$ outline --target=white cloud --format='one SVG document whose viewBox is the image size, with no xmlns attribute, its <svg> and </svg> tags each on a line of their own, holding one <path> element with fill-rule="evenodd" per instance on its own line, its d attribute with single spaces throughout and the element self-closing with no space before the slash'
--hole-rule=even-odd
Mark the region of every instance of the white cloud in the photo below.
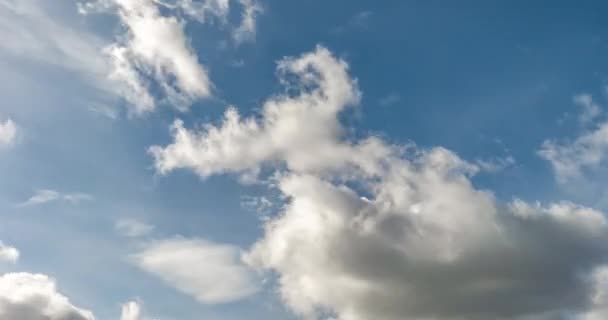
<svg viewBox="0 0 608 320">
<path fill-rule="evenodd" d="M 5 261 L 5 262 L 16 263 L 19 258 L 20 254 L 19 250 L 16 248 L 5 244 L 0 241 L 0 262 Z"/>
<path fill-rule="evenodd" d="M 189 131 L 178 121 L 173 126 L 174 142 L 168 146 L 150 148 L 158 171 L 163 173 L 182 168 L 193 170 L 203 178 L 213 174 L 258 172 L 262 166 L 268 166 L 272 180 L 287 201 L 279 212 L 266 223 L 264 235 L 245 256 L 251 266 L 276 275 L 281 298 L 292 310 L 309 320 L 333 315 L 339 320 L 468 319 L 550 320 L 588 308 L 595 285 L 584 277 L 603 267 L 608 253 L 608 223 L 602 212 L 571 203 L 531 204 L 518 200 L 506 204 L 496 200 L 492 192 L 475 188 L 470 177 L 484 167 L 465 161 L 449 150 L 439 147 L 427 149 L 389 144 L 376 137 L 348 140 L 339 121 L 339 114 L 359 100 L 359 92 L 345 62 L 336 58 L 326 49 L 319 47 L 313 52 L 279 62 L 279 71 L 291 74 L 280 79 L 298 94 L 275 96 L 266 101 L 260 116 L 242 119 L 233 107 L 227 112 L 224 122 L 218 126 L 208 125 L 201 131 Z"/>
<path fill-rule="evenodd" d="M 130 301 L 122 305 L 121 310 L 121 320 L 143 320 L 140 303 L 136 301 Z"/>
<path fill-rule="evenodd" d="M 479 168 L 481 170 L 486 171 L 491 173 L 501 171 L 507 168 L 511 167 L 516 164 L 516 159 L 511 156 L 504 157 L 497 157 L 489 159 L 481 159 L 474 162 Z"/>
<path fill-rule="evenodd" d="M 590 94 L 583 93 L 583 94 L 576 95 L 573 99 L 574 103 L 582 108 L 581 114 L 579 116 L 579 121 L 583 124 L 587 124 L 592 122 L 601 114 L 602 110 L 600 106 L 595 102 Z"/>
<path fill-rule="evenodd" d="M 128 237 L 139 237 L 147 235 L 151 233 L 155 228 L 154 226 L 148 224 L 135 219 L 129 218 L 122 218 L 115 222 L 115 230 L 122 235 Z"/>
<path fill-rule="evenodd" d="M 580 135 L 573 140 L 560 141 L 553 139 L 545 140 L 538 152 L 539 156 L 550 162 L 554 171 L 557 181 L 564 184 L 583 177 L 585 170 L 592 170 L 597 169 L 602 166 L 608 154 L 608 121 L 598 122 L 595 119 L 600 115 L 602 111 L 599 105 L 593 101 L 592 96 L 588 94 L 581 94 L 574 97 L 574 103 L 582 108 L 582 110 L 579 116 L 579 120 L 585 127 Z"/>
<path fill-rule="evenodd" d="M 242 19 L 240 24 L 233 32 L 233 37 L 236 42 L 239 43 L 249 40 L 252 40 L 255 36 L 256 32 L 256 28 L 257 16 L 263 12 L 261 5 L 255 0 L 238 0 L 241 5 L 243 9 L 242 15 Z"/>
<path fill-rule="evenodd" d="M 55 280 L 45 275 L 40 274 L 20 273 L 9 273 L 0 276 L 0 319 L 41 320 L 93 320 L 94 316 L 90 311 L 76 307 L 70 303 L 69 299 L 57 291 Z"/>
<path fill-rule="evenodd" d="M 226 171 L 247 171 L 259 169 L 260 163 L 284 160 L 290 168 L 302 170 L 315 170 L 325 168 L 328 163 L 342 163 L 351 159 L 350 148 L 337 142 L 343 133 L 336 116 L 348 106 L 358 102 L 359 96 L 355 81 L 348 78 L 345 62 L 334 58 L 328 50 L 319 46 L 314 52 L 306 54 L 297 59 L 285 58 L 279 64 L 279 70 L 284 76 L 281 81 L 286 81 L 289 74 L 299 77 L 301 94 L 294 97 L 280 95 L 267 101 L 264 105 L 261 118 L 241 118 L 236 109 L 231 108 L 226 112 L 224 122 L 218 127 L 207 125 L 202 132 L 194 132 L 184 128 L 183 123 L 179 120 L 174 123 L 171 130 L 174 137 L 174 143 L 165 147 L 155 146 L 149 149 L 155 160 L 157 169 L 164 173 L 177 168 L 193 168 L 201 177 Z M 307 90 L 305 86 L 316 86 L 311 90 Z"/>
<path fill-rule="evenodd" d="M 608 121 L 600 124 L 594 129 L 590 131 L 586 131 L 573 141 L 559 142 L 555 140 L 548 140 L 544 141 L 538 153 L 541 157 L 550 162 L 556 175 L 557 180 L 561 183 L 565 183 L 574 178 L 580 178 L 583 174 L 583 169 L 593 169 L 597 168 L 604 162 L 608 152 Z"/>
<path fill-rule="evenodd" d="M 187 18 L 203 23 L 210 23 L 217 20 L 225 26 L 230 10 L 230 2 L 226 0 L 209 0 L 203 1 L 181 0 L 176 1 L 128 0 L 99 0 L 79 3 L 79 11 L 84 14 L 102 11 L 113 11 L 117 13 L 126 32 L 117 37 L 117 42 L 109 46 L 104 50 L 113 67 L 109 78 L 124 85 L 117 88 L 123 97 L 133 106 L 135 114 L 140 114 L 154 110 L 157 104 L 156 97 L 152 94 L 151 85 L 157 85 L 164 93 L 163 101 L 174 106 L 180 110 L 185 111 L 196 101 L 211 95 L 213 86 L 205 66 L 201 64 L 184 30 Z M 256 18 L 261 9 L 255 0 L 239 0 L 243 11 L 241 24 L 233 31 L 235 41 L 240 42 L 254 38 Z M 151 83 L 152 78 L 156 83 Z"/>
<path fill-rule="evenodd" d="M 30 206 L 42 204 L 55 201 L 64 201 L 73 204 L 78 204 L 85 201 L 90 201 L 94 200 L 94 197 L 88 194 L 84 193 L 62 193 L 54 190 L 46 189 L 41 189 L 36 191 L 34 195 L 27 200 L 17 205 L 22 207 L 26 206 Z"/>
<path fill-rule="evenodd" d="M 122 80 L 131 91 L 125 94 L 128 100 L 136 106 L 136 112 L 150 111 L 154 106 L 151 96 L 141 74 L 154 77 L 165 93 L 170 102 L 180 109 L 185 110 L 194 100 L 209 96 L 211 92 L 211 84 L 205 67 L 200 64 L 184 32 L 184 22 L 173 16 L 163 16 L 158 6 L 155 2 L 147 0 L 114 0 L 120 18 L 127 31 L 124 42 L 123 40 L 107 49 L 114 62 L 114 71 L 111 77 Z"/>
<path fill-rule="evenodd" d="M 258 289 L 258 285 L 254 276 L 248 268 L 243 265 L 240 259 L 240 250 L 234 246 L 223 244 L 219 244 L 200 239 L 190 239 L 177 238 L 164 240 L 149 244 L 143 251 L 134 256 L 135 263 L 144 270 L 158 277 L 168 285 L 192 296 L 201 303 L 212 304 L 229 302 L 241 299 L 254 294 Z"/>
<path fill-rule="evenodd" d="M 4 145 L 8 145 L 12 143 L 16 137 L 17 133 L 17 127 L 13 121 L 10 119 L 5 120 L 7 121 L 1 122 L 0 123 L 0 146 Z"/>
</svg>

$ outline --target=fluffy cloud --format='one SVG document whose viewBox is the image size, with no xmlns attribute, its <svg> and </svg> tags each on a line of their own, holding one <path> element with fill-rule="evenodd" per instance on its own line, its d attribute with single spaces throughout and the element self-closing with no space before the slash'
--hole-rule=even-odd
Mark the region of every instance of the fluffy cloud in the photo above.
<svg viewBox="0 0 608 320">
<path fill-rule="evenodd" d="M 560 142 L 555 140 L 545 140 L 537 153 L 543 158 L 551 163 L 557 179 L 561 183 L 565 183 L 572 179 L 582 177 L 584 169 L 594 169 L 599 167 L 605 160 L 608 153 L 608 121 L 598 125 L 595 129 L 585 132 L 573 141 Z"/>
<path fill-rule="evenodd" d="M 11 144 L 14 140 L 16 136 L 17 132 L 17 128 L 15 124 L 11 119 L 7 119 L 6 121 L 2 122 L 0 122 L 0 146 L 5 145 Z"/>
<path fill-rule="evenodd" d="M 348 146 L 339 143 L 342 131 L 336 116 L 349 105 L 356 103 L 359 99 L 359 94 L 354 81 L 348 78 L 346 64 L 335 59 L 327 49 L 318 46 L 315 52 L 304 55 L 298 59 L 287 58 L 279 62 L 279 71 L 285 76 L 281 81 L 288 81 L 287 76 L 294 75 L 305 85 L 316 86 L 313 90 L 295 97 L 281 95 L 267 101 L 264 106 L 260 119 L 254 117 L 242 119 L 235 108 L 231 108 L 226 112 L 224 120 L 220 127 L 208 126 L 201 132 L 193 132 L 185 128 L 180 120 L 174 123 L 171 130 L 174 137 L 174 143 L 165 147 L 154 146 L 149 150 L 155 159 L 157 170 L 164 173 L 177 168 L 193 168 L 201 177 L 226 171 L 239 171 L 258 170 L 261 163 L 284 160 L 291 169 L 308 170 L 322 169 L 331 163 L 338 165 L 348 160 L 352 155 Z"/>
<path fill-rule="evenodd" d="M 239 249 L 229 245 L 213 243 L 202 239 L 187 239 L 177 238 L 159 241 L 151 244 L 142 251 L 134 256 L 134 261 L 139 267 L 163 280 L 166 284 L 192 296 L 200 302 L 208 304 L 223 303 L 233 301 L 249 296 L 258 290 L 257 282 L 250 270 L 241 263 Z"/>
<path fill-rule="evenodd" d="M 150 88 L 157 85 L 164 93 L 164 101 L 184 111 L 196 100 L 210 96 L 213 88 L 206 68 L 199 61 L 184 31 L 187 18 L 203 23 L 218 20 L 224 26 L 230 13 L 230 2 L 226 0 L 217 0 L 195 1 L 189 0 L 167 1 L 137 0 L 99 0 L 79 4 L 79 10 L 85 14 L 94 11 L 113 11 L 118 14 L 126 33 L 119 36 L 117 42 L 107 47 L 104 52 L 110 59 L 113 68 L 110 74 L 110 78 L 123 84 L 119 89 L 121 93 L 135 108 L 135 113 L 141 114 L 155 109 L 157 102 Z M 255 33 L 256 16 L 261 10 L 259 5 L 254 0 L 240 0 L 243 12 L 241 24 L 233 32 L 235 40 L 239 42 L 252 38 Z"/>
<path fill-rule="evenodd" d="M 110 76 L 115 80 L 122 81 L 125 85 L 123 93 L 127 100 L 135 106 L 138 113 L 154 110 L 155 104 L 146 82 L 146 77 L 153 77 L 164 91 L 170 102 L 179 108 L 186 109 L 194 100 L 208 96 L 211 90 L 211 85 L 205 67 L 201 65 L 192 49 L 184 32 L 183 22 L 176 17 L 162 15 L 158 4 L 149 0 L 116 0 L 108 2 L 108 7 L 115 7 L 123 25 L 126 29 L 126 35 L 124 39 L 106 49 L 108 55 L 113 61 L 114 69 Z"/>
<path fill-rule="evenodd" d="M 77 204 L 84 201 L 91 201 L 95 198 L 89 194 L 83 193 L 62 193 L 54 190 L 46 189 L 41 189 L 36 191 L 36 193 L 27 200 L 17 205 L 21 207 L 37 205 L 55 201 L 64 201 L 73 204 Z"/>
<path fill-rule="evenodd" d="M 587 94 L 581 94 L 574 97 L 574 103 L 582 108 L 579 116 L 579 120 L 584 126 L 593 125 L 588 128 L 584 128 L 582 133 L 572 141 L 560 141 L 553 139 L 545 140 L 538 152 L 539 156 L 550 162 L 555 173 L 556 178 L 558 182 L 565 184 L 573 180 L 583 177 L 585 170 L 591 170 L 599 168 L 604 162 L 608 154 L 608 122 L 599 122 L 595 119 L 601 115 L 602 109 L 593 99 L 591 95 Z"/>
<path fill-rule="evenodd" d="M 14 263 L 19 259 L 20 253 L 17 248 L 7 245 L 6 245 L 0 241 L 0 262 L 4 261 L 12 263 Z"/>
<path fill-rule="evenodd" d="M 359 100 L 359 92 L 345 62 L 336 58 L 326 49 L 319 47 L 313 52 L 279 62 L 283 82 L 296 88 L 296 95 L 277 95 L 265 102 L 261 116 L 242 119 L 235 109 L 229 109 L 223 123 L 217 126 L 208 125 L 201 131 L 187 130 L 180 121 L 173 125 L 174 142 L 168 146 L 151 148 L 158 171 L 164 173 L 181 168 L 191 169 L 204 178 L 212 174 L 256 172 L 264 165 L 274 169 L 271 177 L 287 201 L 280 213 L 266 222 L 264 235 L 245 256 L 251 266 L 276 274 L 281 297 L 292 310 L 306 318 L 336 318 L 342 320 L 388 320 L 409 319 L 458 320 L 495 319 L 540 320 L 557 319 L 569 314 L 590 315 L 602 305 L 592 298 L 598 289 L 597 270 L 604 268 L 608 251 L 608 223 L 602 212 L 567 202 L 550 203 L 546 205 L 518 200 L 503 204 L 489 191 L 476 189 L 470 177 L 483 168 L 460 158 L 445 148 L 420 149 L 414 146 L 391 145 L 376 137 L 353 141 L 347 138 L 339 121 L 339 114 Z"/>
<path fill-rule="evenodd" d="M 130 301 L 122 305 L 121 312 L 121 320 L 143 320 L 142 316 L 141 307 L 139 303 L 135 301 Z"/>
<path fill-rule="evenodd" d="M 155 228 L 154 226 L 148 224 L 134 219 L 128 218 L 123 218 L 116 221 L 115 226 L 115 230 L 122 235 L 128 237 L 138 237 L 147 235 L 151 233 Z"/>
<path fill-rule="evenodd" d="M 71 304 L 68 298 L 57 291 L 55 280 L 45 275 L 25 273 L 9 273 L 0 276 L 0 319 L 7 319 L 38 320 L 94 320 L 93 314 L 90 311 L 79 308 Z"/>
</svg>

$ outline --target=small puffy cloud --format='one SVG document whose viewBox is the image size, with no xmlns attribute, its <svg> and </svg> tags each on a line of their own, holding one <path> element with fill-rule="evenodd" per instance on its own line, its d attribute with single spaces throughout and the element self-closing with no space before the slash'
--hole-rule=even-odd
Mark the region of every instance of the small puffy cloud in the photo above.
<svg viewBox="0 0 608 320">
<path fill-rule="evenodd" d="M 557 179 L 561 183 L 565 183 L 574 178 L 582 177 L 583 173 L 583 169 L 594 169 L 598 167 L 605 161 L 608 154 L 608 121 L 600 124 L 594 129 L 590 131 L 586 131 L 573 141 L 566 141 L 562 142 L 554 140 L 545 140 L 537 153 L 543 158 L 551 163 Z"/>
<path fill-rule="evenodd" d="M 25 201 L 17 205 L 22 207 L 38 205 L 50 202 L 58 201 L 62 201 L 67 202 L 71 204 L 78 204 L 85 201 L 90 201 L 94 200 L 94 196 L 84 193 L 62 193 L 54 190 L 48 189 L 40 189 L 35 192 L 35 194 Z"/>
<path fill-rule="evenodd" d="M 0 319 L 41 320 L 94 320 L 93 314 L 89 311 L 72 305 L 68 298 L 57 291 L 56 283 L 54 279 L 42 274 L 18 273 L 9 273 L 0 276 Z"/>
<path fill-rule="evenodd" d="M 576 95 L 573 99 L 574 103 L 582 108 L 582 110 L 579 116 L 579 121 L 583 124 L 587 124 L 593 121 L 601 114 L 602 110 L 600 106 L 595 102 L 590 94 L 583 93 L 583 94 Z"/>
<path fill-rule="evenodd" d="M 593 101 L 592 96 L 588 94 L 581 94 L 574 97 L 574 103 L 582 108 L 582 110 L 579 116 L 579 121 L 584 125 L 593 124 L 590 128 L 584 128 L 582 133 L 573 140 L 560 141 L 553 139 L 548 139 L 544 141 L 538 151 L 538 155 L 544 159 L 550 162 L 558 182 L 565 184 L 570 181 L 583 177 L 585 170 L 591 170 L 596 169 L 602 166 L 608 155 L 608 122 L 606 121 L 597 123 L 596 119 L 602 111 L 599 105 Z"/>
<path fill-rule="evenodd" d="M 241 253 L 239 249 L 231 245 L 219 244 L 200 239 L 190 239 L 176 238 L 155 242 L 150 244 L 134 256 L 134 261 L 141 269 L 158 277 L 168 285 L 175 288 L 184 293 L 192 296 L 201 303 L 210 304 L 224 303 L 238 300 L 258 292 L 258 284 L 254 275 L 241 261 Z"/>
<path fill-rule="evenodd" d="M 19 258 L 20 254 L 19 250 L 16 248 L 5 244 L 0 241 L 0 262 L 4 261 L 5 262 L 16 263 Z"/>
<path fill-rule="evenodd" d="M 276 276 L 279 293 L 286 306 L 305 319 L 333 318 L 343 320 L 397 320 L 401 319 L 466 320 L 502 319 L 517 320 L 550 320 L 592 312 L 597 309 L 592 298 L 599 281 L 591 281 L 595 272 L 605 266 L 608 255 L 608 224 L 603 212 L 568 202 L 541 204 L 516 200 L 508 204 L 497 200 L 491 191 L 476 188 L 470 178 L 476 171 L 494 169 L 503 165 L 471 163 L 442 147 L 423 149 L 412 146 L 392 145 L 377 137 L 350 140 L 339 120 L 340 113 L 359 101 L 357 82 L 349 76 L 347 64 L 321 46 L 314 51 L 295 58 L 286 58 L 279 63 L 283 81 L 296 93 L 274 96 L 266 101 L 259 117 L 242 118 L 235 109 L 229 109 L 222 124 L 205 126 L 199 131 L 191 131 L 177 121 L 173 127 L 174 142 L 167 146 L 150 148 L 158 171 L 164 173 L 177 169 L 190 169 L 202 177 L 225 173 L 267 172 L 284 200 L 278 214 L 268 217 L 262 236 L 245 255 L 245 261 L 251 266 Z"/>
<path fill-rule="evenodd" d="M 0 146 L 4 145 L 8 145 L 12 143 L 16 137 L 17 133 L 17 127 L 15 123 L 10 119 L 8 119 L 4 121 L 5 122 L 0 121 Z"/>
<path fill-rule="evenodd" d="M 141 320 L 143 319 L 142 314 L 140 303 L 136 301 L 130 301 L 122 305 L 121 310 L 121 316 L 120 320 Z"/>
<path fill-rule="evenodd" d="M 115 224 L 115 230 L 120 234 L 127 237 L 139 237 L 147 235 L 151 233 L 155 228 L 154 226 L 138 220 L 130 218 L 122 218 L 117 220 Z"/>
</svg>

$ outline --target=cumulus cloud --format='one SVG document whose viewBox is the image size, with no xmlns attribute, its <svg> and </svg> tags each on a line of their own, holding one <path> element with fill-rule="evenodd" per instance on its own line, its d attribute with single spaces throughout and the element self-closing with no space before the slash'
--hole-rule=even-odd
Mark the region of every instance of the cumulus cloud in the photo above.
<svg viewBox="0 0 608 320">
<path fill-rule="evenodd" d="M 89 311 L 72 305 L 68 298 L 57 291 L 56 283 L 54 279 L 42 274 L 18 273 L 9 273 L 0 276 L 0 319 L 7 319 L 40 320 L 94 320 L 93 314 Z"/>
<path fill-rule="evenodd" d="M 0 243 L 0 262 L 4 261 L 6 262 L 15 263 L 19 259 L 20 253 L 18 249 L 14 247 L 4 244 L 1 240 Z"/>
<path fill-rule="evenodd" d="M 201 239 L 190 239 L 177 238 L 163 240 L 149 244 L 146 248 L 134 256 L 134 262 L 142 269 L 158 277 L 168 285 L 194 297 L 198 301 L 207 304 L 225 303 L 241 299 L 251 295 L 258 291 L 258 285 L 255 277 L 252 273 L 241 261 L 240 250 L 234 246 L 215 243 Z"/>
<path fill-rule="evenodd" d="M 85 201 L 90 201 L 94 200 L 94 196 L 84 193 L 61 193 L 61 192 L 49 189 L 40 189 L 35 192 L 35 194 L 25 201 L 17 205 L 22 207 L 29 206 L 38 205 L 50 202 L 58 201 L 62 201 L 67 202 L 73 204 L 78 204 Z"/>
<path fill-rule="evenodd" d="M 329 163 L 343 163 L 351 156 L 349 147 L 339 143 L 338 139 L 343 133 L 336 116 L 348 106 L 358 102 L 360 94 L 355 85 L 356 81 L 347 77 L 346 62 L 335 59 L 327 49 L 319 47 L 314 51 L 297 59 L 287 58 L 279 62 L 279 72 L 284 75 L 281 81 L 288 81 L 287 75 L 296 76 L 304 84 L 316 87 L 297 96 L 280 95 L 267 101 L 264 105 L 261 118 L 242 118 L 234 107 L 226 112 L 223 123 L 218 127 L 209 125 L 201 132 L 192 131 L 185 128 L 182 121 L 176 120 L 171 129 L 174 139 L 172 144 L 165 147 L 155 146 L 150 149 L 158 171 L 164 173 L 177 168 L 192 168 L 202 176 L 206 176 L 227 171 L 245 171 L 258 170 L 261 163 L 284 160 L 291 169 L 321 169 Z"/>
<path fill-rule="evenodd" d="M 14 122 L 10 119 L 8 119 L 3 122 L 0 122 L 0 146 L 4 145 L 8 145 L 12 143 L 16 137 L 17 133 L 17 127 Z"/>
<path fill-rule="evenodd" d="M 108 47 L 105 51 L 112 61 L 114 68 L 110 76 L 114 80 L 122 81 L 125 85 L 123 94 L 127 100 L 135 106 L 135 110 L 138 114 L 155 109 L 155 103 L 146 80 L 147 76 L 154 78 L 165 93 L 170 102 L 184 111 L 195 99 L 210 96 L 211 84 L 204 66 L 200 64 L 184 32 L 184 22 L 173 16 L 165 16 L 161 14 L 159 6 L 156 2 L 148 0 L 115 0 L 102 2 L 108 8 L 114 8 L 126 30 L 126 34 L 116 43 Z"/>
<path fill-rule="evenodd" d="M 278 290 L 283 300 L 294 312 L 308 319 L 334 318 L 342 320 L 398 320 L 402 319 L 467 320 L 487 319 L 552 320 L 571 314 L 583 316 L 600 308 L 592 296 L 597 290 L 596 272 L 605 266 L 608 249 L 608 223 L 602 212 L 568 202 L 541 204 L 517 200 L 507 203 L 497 200 L 491 191 L 476 188 L 470 178 L 484 167 L 464 160 L 443 147 L 423 149 L 412 146 L 393 145 L 373 136 L 358 140 L 348 139 L 339 120 L 340 113 L 358 102 L 360 94 L 345 62 L 336 58 L 326 48 L 318 47 L 315 51 L 279 62 L 282 79 L 296 94 L 274 96 L 266 102 L 259 117 L 242 118 L 235 109 L 229 109 L 222 124 L 205 126 L 201 131 L 191 131 L 178 121 L 173 126 L 174 142 L 165 147 L 154 146 L 151 150 L 158 171 L 164 173 L 177 169 L 191 169 L 202 177 L 224 173 L 260 172 L 261 166 L 269 166 L 273 183 L 287 200 L 280 212 L 266 222 L 264 234 L 244 257 L 249 265 L 277 276 Z"/>
<path fill-rule="evenodd" d="M 565 183 L 572 179 L 582 177 L 584 169 L 594 169 L 602 165 L 608 154 L 608 121 L 600 124 L 594 129 L 590 131 L 586 131 L 574 140 L 570 141 L 545 140 L 542 145 L 538 153 L 541 157 L 550 162 L 557 178 L 558 182 Z"/>
<path fill-rule="evenodd" d="M 136 301 L 130 301 L 122 305 L 121 310 L 121 316 L 120 320 L 143 320 L 140 303 Z"/>
<path fill-rule="evenodd" d="M 538 151 L 538 155 L 544 159 L 550 162 L 555 174 L 557 181 L 563 184 L 584 177 L 585 170 L 593 170 L 602 166 L 608 154 L 608 121 L 601 122 L 597 121 L 597 117 L 601 115 L 602 109 L 593 99 L 591 95 L 587 94 L 581 94 L 574 97 L 574 103 L 582 108 L 579 116 L 579 120 L 584 127 L 583 131 L 579 136 L 572 140 L 564 140 L 548 139 L 544 141 Z"/>
<path fill-rule="evenodd" d="M 151 233 L 155 228 L 154 226 L 138 220 L 130 218 L 122 218 L 115 222 L 115 230 L 122 235 L 128 237 L 139 237 L 147 235 Z"/>
<path fill-rule="evenodd" d="M 154 110 L 158 104 L 151 88 L 156 85 L 164 92 L 163 101 L 168 103 L 183 111 L 187 110 L 194 101 L 211 95 L 213 86 L 206 67 L 200 62 L 184 30 L 187 19 L 193 19 L 203 24 L 218 21 L 222 25 L 226 25 L 230 10 L 230 2 L 226 0 L 209 0 L 203 1 L 181 0 L 175 1 L 131 0 L 98 0 L 78 4 L 80 12 L 86 14 L 91 12 L 108 11 L 116 12 L 124 28 L 124 33 L 117 37 L 117 41 L 104 50 L 113 67 L 109 75 L 110 79 L 124 84 L 119 89 L 123 97 L 134 106 L 135 113 L 140 114 Z M 233 31 L 235 40 L 239 42 L 252 38 L 255 34 L 256 15 L 262 10 L 255 0 L 239 0 L 243 11 L 241 24 Z"/>
</svg>

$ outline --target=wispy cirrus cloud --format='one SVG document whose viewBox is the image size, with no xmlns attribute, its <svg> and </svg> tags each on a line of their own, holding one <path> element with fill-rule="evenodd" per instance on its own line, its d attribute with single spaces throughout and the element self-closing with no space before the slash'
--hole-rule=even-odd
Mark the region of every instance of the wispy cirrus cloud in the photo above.
<svg viewBox="0 0 608 320">
<path fill-rule="evenodd" d="M 120 218 L 115 223 L 115 230 L 120 234 L 127 237 L 139 237 L 147 235 L 154 231 L 155 226 L 146 223 L 132 218 Z"/>
<path fill-rule="evenodd" d="M 29 198 L 25 201 L 18 204 L 17 207 L 25 207 L 39 205 L 47 203 L 52 202 L 60 201 L 65 202 L 72 204 L 78 204 L 82 202 L 95 200 L 92 195 L 85 193 L 63 193 L 55 190 L 49 189 L 39 189 Z"/>
</svg>

